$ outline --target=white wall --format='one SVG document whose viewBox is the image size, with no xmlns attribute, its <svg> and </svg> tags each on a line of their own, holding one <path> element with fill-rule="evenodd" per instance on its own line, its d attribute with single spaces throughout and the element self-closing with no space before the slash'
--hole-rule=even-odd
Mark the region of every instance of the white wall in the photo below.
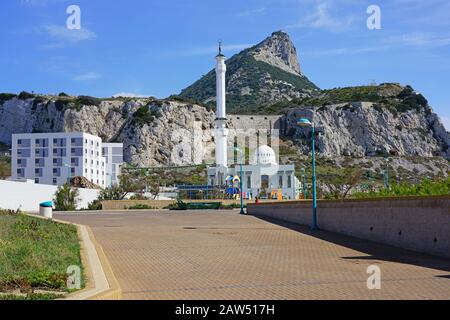
<svg viewBox="0 0 450 320">
<path fill-rule="evenodd" d="M 35 212 L 39 211 L 39 204 L 43 202 L 53 200 L 57 187 L 49 185 L 25 183 L 0 180 L 0 208 L 5 209 L 17 210 L 20 206 L 22 211 Z M 87 208 L 88 204 L 97 198 L 100 190 L 86 189 L 79 189 L 79 196 L 78 209 Z"/>
</svg>

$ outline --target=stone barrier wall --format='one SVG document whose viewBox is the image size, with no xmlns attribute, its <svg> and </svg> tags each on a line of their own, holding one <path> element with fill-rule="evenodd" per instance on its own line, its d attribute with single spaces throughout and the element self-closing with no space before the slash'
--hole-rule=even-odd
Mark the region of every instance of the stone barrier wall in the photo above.
<svg viewBox="0 0 450 320">
<path fill-rule="evenodd" d="M 102 206 L 103 210 L 123 210 L 131 207 L 137 205 L 146 205 L 156 209 L 163 209 L 172 204 L 176 203 L 176 200 L 122 200 L 120 201 L 103 201 Z M 235 204 L 239 205 L 241 202 L 234 200 L 183 200 L 184 202 L 189 203 L 215 202 L 221 202 L 225 205 Z M 246 206 L 248 203 L 252 203 L 255 201 L 249 201 L 245 200 L 244 203 Z"/>
<path fill-rule="evenodd" d="M 334 232 L 415 251 L 443 257 L 450 258 L 450 196 L 445 197 L 416 197 L 388 198 L 365 200 L 328 201 L 319 201 L 317 210 L 318 224 L 320 229 Z M 303 225 L 310 225 L 312 218 L 311 201 L 297 201 L 296 202 L 251 204 L 248 207 L 248 213 L 255 216 L 272 218 Z"/>
</svg>

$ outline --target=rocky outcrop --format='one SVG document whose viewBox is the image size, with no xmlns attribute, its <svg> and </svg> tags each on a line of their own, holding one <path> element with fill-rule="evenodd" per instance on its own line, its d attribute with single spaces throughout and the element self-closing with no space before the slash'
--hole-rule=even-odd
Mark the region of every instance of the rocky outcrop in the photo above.
<svg viewBox="0 0 450 320">
<path fill-rule="evenodd" d="M 227 111 L 232 114 L 257 114 L 266 106 L 271 105 L 276 102 L 303 98 L 311 96 L 318 88 L 302 73 L 298 58 L 296 49 L 286 32 L 278 31 L 257 45 L 243 51 L 227 60 L 227 75 L 226 79 L 227 91 Z M 215 71 L 211 70 L 208 74 L 181 92 L 179 96 L 203 103 L 211 107 L 215 106 Z"/>
<path fill-rule="evenodd" d="M 285 134 L 294 138 L 306 153 L 309 149 L 309 145 L 304 142 L 306 137 L 310 137 L 310 129 L 296 126 L 297 118 L 304 117 L 313 119 L 318 133 L 316 140 L 318 152 L 325 157 L 346 156 L 357 157 L 390 155 L 397 156 L 410 156 L 427 157 L 440 156 L 450 159 L 450 136 L 437 116 L 428 109 L 419 111 L 411 110 L 399 114 L 393 113 L 387 108 L 377 108 L 375 103 L 367 102 L 357 102 L 349 104 L 331 105 L 319 108 L 312 108 L 290 109 L 283 119 Z"/>
<path fill-rule="evenodd" d="M 285 71 L 298 75 L 303 75 L 301 69 L 298 59 L 297 51 L 286 32 L 278 31 L 273 33 L 270 37 L 251 49 L 250 53 L 257 61 L 261 61 L 273 66 L 277 67 Z"/>
<path fill-rule="evenodd" d="M 10 145 L 12 133 L 53 132 L 87 132 L 101 137 L 105 141 L 113 142 L 119 141 L 124 143 L 124 155 L 127 162 L 141 166 L 200 163 L 204 160 L 213 160 L 213 143 L 214 113 L 199 105 L 177 101 L 160 101 L 148 99 L 116 100 L 105 100 L 96 105 L 80 105 L 75 103 L 75 98 L 62 101 L 57 97 L 39 96 L 24 100 L 14 97 L 0 106 L 0 142 Z M 318 133 L 316 142 L 319 155 L 330 158 L 344 156 L 357 158 L 379 156 L 387 154 L 404 157 L 433 157 L 440 156 L 450 159 L 450 136 L 438 118 L 429 107 L 401 112 L 394 112 L 387 108 L 381 108 L 372 102 L 355 102 L 316 107 L 307 107 L 288 109 L 285 115 L 273 116 L 229 116 L 229 128 L 244 129 L 278 128 L 284 138 L 293 141 L 301 154 L 307 154 L 310 150 L 310 129 L 298 127 L 296 123 L 299 117 L 308 117 L 316 123 Z"/>
</svg>

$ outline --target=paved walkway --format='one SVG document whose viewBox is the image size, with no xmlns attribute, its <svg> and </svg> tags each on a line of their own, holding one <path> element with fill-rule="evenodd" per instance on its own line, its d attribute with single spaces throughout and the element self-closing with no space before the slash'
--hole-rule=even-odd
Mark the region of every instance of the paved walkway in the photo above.
<svg viewBox="0 0 450 320">
<path fill-rule="evenodd" d="M 97 240 L 102 246 L 111 263 L 114 272 L 122 288 L 124 299 L 348 299 L 450 299 L 450 261 L 435 258 L 322 231 L 311 234 L 307 228 L 270 222 L 250 216 L 244 216 L 232 211 L 186 212 L 155 212 L 86 214 L 57 214 L 56 218 L 91 226 Z M 382 290 L 368 290 L 366 285 L 367 277 L 367 266 L 376 264 L 382 270 Z"/>
</svg>

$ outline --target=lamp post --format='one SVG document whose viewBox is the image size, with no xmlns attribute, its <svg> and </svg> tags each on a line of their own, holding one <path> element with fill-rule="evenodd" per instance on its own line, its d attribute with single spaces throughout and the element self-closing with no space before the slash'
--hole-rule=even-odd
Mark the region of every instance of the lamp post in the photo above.
<svg viewBox="0 0 450 320">
<path fill-rule="evenodd" d="M 240 214 L 245 214 L 244 210 L 243 197 L 243 157 L 243 151 L 240 149 L 236 147 L 234 148 L 240 155 L 240 189 Z"/>
<path fill-rule="evenodd" d="M 67 181 L 68 185 L 68 189 L 70 190 L 70 186 L 71 174 L 71 166 L 69 164 L 65 163 L 64 166 L 67 167 L 68 176 Z"/>
<path fill-rule="evenodd" d="M 298 126 L 307 127 L 311 127 L 312 131 L 312 184 L 313 206 L 313 212 L 311 229 L 314 230 L 318 230 L 317 219 L 317 201 L 316 180 L 315 157 L 315 127 L 314 123 L 310 121 L 311 120 L 304 118 L 302 118 L 297 120 L 297 124 Z"/>
<path fill-rule="evenodd" d="M 385 176 L 385 188 L 388 189 L 390 188 L 389 181 L 389 159 L 386 155 L 385 159 L 386 163 Z"/>
<path fill-rule="evenodd" d="M 302 178 L 303 182 L 302 181 L 303 190 L 303 194 L 305 201 L 307 198 L 307 190 L 306 179 L 306 175 L 305 168 L 302 168 L 301 170 L 302 174 Z"/>
</svg>

